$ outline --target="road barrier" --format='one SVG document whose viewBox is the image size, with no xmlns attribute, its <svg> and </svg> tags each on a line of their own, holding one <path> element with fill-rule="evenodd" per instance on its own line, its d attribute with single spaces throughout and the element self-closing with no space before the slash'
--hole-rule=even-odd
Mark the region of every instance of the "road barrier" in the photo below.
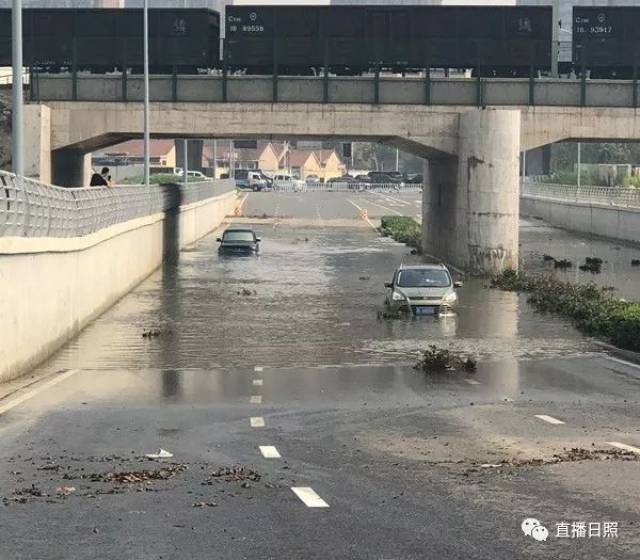
<svg viewBox="0 0 640 560">
<path fill-rule="evenodd" d="M 422 190 L 422 184 L 380 184 L 345 182 L 311 183 L 303 184 L 293 182 L 289 183 L 279 183 L 272 189 L 276 192 L 386 192 L 390 193 L 409 192 L 418 192 Z"/>
<path fill-rule="evenodd" d="M 521 196 L 564 202 L 587 204 L 625 208 L 640 209 L 640 189 L 615 187 L 587 186 L 567 185 L 525 181 L 522 185 Z"/>
<path fill-rule="evenodd" d="M 132 185 L 112 187 L 94 187 L 71 189 L 52 186 L 28 178 L 19 178 L 7 172 L 0 172 L 0 237 L 47 237 L 60 238 L 84 236 L 115 224 L 166 211 L 232 191 L 234 187 L 233 180 L 208 181 L 188 184 L 152 185 L 148 187 L 141 185 Z"/>
</svg>

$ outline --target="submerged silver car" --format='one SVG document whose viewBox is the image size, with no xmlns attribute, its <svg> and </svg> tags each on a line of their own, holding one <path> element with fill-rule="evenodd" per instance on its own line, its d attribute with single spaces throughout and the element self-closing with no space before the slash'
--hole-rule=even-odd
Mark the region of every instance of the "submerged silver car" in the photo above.
<svg viewBox="0 0 640 560">
<path fill-rule="evenodd" d="M 392 281 L 385 284 L 386 291 L 385 304 L 390 310 L 402 310 L 418 315 L 437 315 L 450 313 L 457 304 L 458 298 L 455 289 L 463 286 L 461 282 L 453 282 L 448 269 L 442 264 L 426 264 L 422 265 L 402 265 L 396 269 Z"/>
</svg>

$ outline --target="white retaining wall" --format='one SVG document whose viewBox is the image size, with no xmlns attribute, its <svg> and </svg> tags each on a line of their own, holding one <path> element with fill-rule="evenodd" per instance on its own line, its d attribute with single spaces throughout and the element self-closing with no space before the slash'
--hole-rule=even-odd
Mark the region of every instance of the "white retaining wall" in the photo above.
<svg viewBox="0 0 640 560">
<path fill-rule="evenodd" d="M 640 209 L 626 208 L 617 206 L 596 204 L 584 202 L 574 202 L 548 199 L 529 196 L 521 196 L 520 213 L 526 216 L 538 217 L 550 224 L 572 231 L 629 242 L 640 243 Z"/>
<path fill-rule="evenodd" d="M 190 244 L 218 227 L 226 216 L 233 214 L 237 203 L 237 195 L 234 191 L 182 207 L 179 213 L 157 214 L 114 225 L 87 236 L 72 238 L 0 238 L 0 382 L 20 376 L 45 359 L 160 266 L 165 253 Z"/>
</svg>

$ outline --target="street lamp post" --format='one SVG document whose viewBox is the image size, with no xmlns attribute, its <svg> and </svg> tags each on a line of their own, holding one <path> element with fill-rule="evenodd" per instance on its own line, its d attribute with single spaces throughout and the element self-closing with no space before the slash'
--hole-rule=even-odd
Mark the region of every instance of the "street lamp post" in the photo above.
<svg viewBox="0 0 640 560">
<path fill-rule="evenodd" d="M 12 7 L 12 167 L 14 174 L 20 177 L 24 176 L 23 157 L 23 140 L 22 136 L 23 120 L 23 94 L 22 73 L 23 69 L 22 42 L 22 0 L 13 0 Z"/>
<path fill-rule="evenodd" d="M 150 181 L 150 134 L 149 130 L 150 126 L 149 105 L 149 33 L 148 10 L 148 4 L 149 0 L 144 0 L 143 7 L 143 12 L 144 60 L 144 107 L 143 111 L 144 117 L 144 138 L 143 142 L 144 148 L 144 184 L 149 187 Z"/>
</svg>

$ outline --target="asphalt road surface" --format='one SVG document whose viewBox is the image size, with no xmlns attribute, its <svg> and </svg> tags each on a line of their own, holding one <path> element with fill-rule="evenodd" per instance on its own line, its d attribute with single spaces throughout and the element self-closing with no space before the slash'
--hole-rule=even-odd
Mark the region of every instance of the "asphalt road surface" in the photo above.
<svg viewBox="0 0 640 560">
<path fill-rule="evenodd" d="M 315 225 L 331 225 L 336 220 L 344 219 L 355 220 L 362 220 L 362 211 L 366 210 L 368 216 L 372 221 L 386 215 L 402 215 L 421 220 L 422 193 L 420 191 L 396 193 L 358 191 L 345 193 L 324 192 L 308 193 L 251 193 L 244 204 L 244 215 L 252 218 L 267 216 L 282 220 L 303 219 Z"/>
<path fill-rule="evenodd" d="M 249 195 L 242 220 L 252 221 L 264 240 L 260 258 L 218 259 L 214 233 L 182 253 L 179 262 L 165 265 L 35 372 L 30 384 L 0 399 L 0 559 L 72 558 L 369 559 L 635 559 L 640 552 L 640 425 L 640 367 L 606 355 L 558 317 L 537 315 L 518 295 L 488 289 L 482 280 L 465 281 L 457 316 L 441 320 L 378 320 L 383 285 L 399 262 L 415 259 L 405 247 L 381 238 L 348 206 L 370 198 L 398 211 L 409 206 L 387 204 L 368 194 L 356 199 L 345 194 L 277 195 Z M 522 229 L 523 252 L 533 267 L 543 251 L 604 254 L 611 245 L 578 238 L 530 221 Z M 478 372 L 429 376 L 412 369 L 418 352 L 432 342 L 478 358 Z M 549 532 L 546 541 L 523 534 L 522 523 L 534 517 Z M 174 455 L 163 460 L 145 457 L 161 447 Z M 609 276 L 628 287 L 627 270 Z M 542 528 L 531 534 L 545 538 Z"/>
</svg>

